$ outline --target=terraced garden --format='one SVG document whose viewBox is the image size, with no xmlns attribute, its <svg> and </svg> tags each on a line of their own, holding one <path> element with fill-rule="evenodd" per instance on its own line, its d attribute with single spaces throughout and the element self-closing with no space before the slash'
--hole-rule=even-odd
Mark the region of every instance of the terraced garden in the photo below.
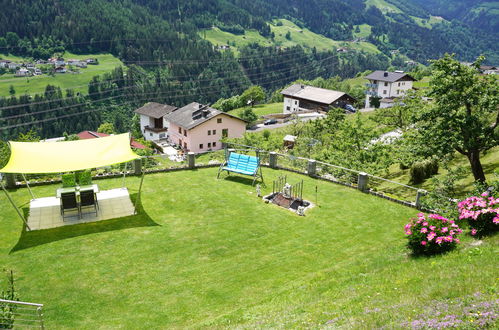
<svg viewBox="0 0 499 330">
<path fill-rule="evenodd" d="M 455 252 L 427 259 L 410 257 L 405 247 L 403 226 L 417 211 L 349 188 L 295 174 L 265 168 L 263 173 L 267 183 L 263 193 L 268 193 L 277 175 L 287 174 L 290 184 L 304 179 L 304 197 L 315 203 L 317 190 L 318 205 L 302 217 L 273 205 L 265 204 L 257 197 L 249 179 L 238 176 L 216 180 L 216 168 L 147 175 L 144 182 L 139 215 L 131 217 L 41 231 L 26 232 L 4 195 L 0 198 L 0 264 L 7 269 L 13 269 L 21 299 L 45 304 L 46 328 L 73 328 L 152 327 L 156 328 L 291 327 L 317 327 L 321 326 L 367 328 L 383 326 L 396 327 L 424 318 L 427 311 L 446 305 L 449 313 L 454 313 L 455 303 L 490 302 L 497 293 L 497 237 L 485 239 L 481 245 L 472 245 L 473 239 L 464 237 L 462 246 Z M 33 188 L 36 196 L 50 196 L 55 193 L 56 185 Z M 27 189 L 18 189 L 12 193 L 17 203 L 22 204 L 30 199 Z M 121 178 L 98 181 L 101 190 L 121 186 Z M 133 177 L 125 181 L 135 199 L 139 178 Z M 466 323 L 477 319 L 466 316 Z"/>
</svg>

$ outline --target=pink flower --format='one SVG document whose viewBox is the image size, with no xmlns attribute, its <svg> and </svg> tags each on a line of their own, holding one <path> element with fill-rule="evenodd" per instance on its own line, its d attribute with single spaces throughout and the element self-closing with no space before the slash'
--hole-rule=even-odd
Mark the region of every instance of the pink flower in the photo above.
<svg viewBox="0 0 499 330">
<path fill-rule="evenodd" d="M 435 237 L 436 235 L 434 232 L 430 232 L 427 236 L 428 241 L 432 241 Z"/>
<path fill-rule="evenodd" d="M 475 236 L 477 232 L 477 230 L 473 228 L 471 231 L 471 235 Z"/>
<path fill-rule="evenodd" d="M 443 238 L 441 237 L 437 237 L 436 242 L 437 244 L 441 244 L 443 242 Z"/>
<path fill-rule="evenodd" d="M 404 233 L 407 235 L 411 235 L 413 233 L 409 230 L 408 230 Z"/>
<path fill-rule="evenodd" d="M 425 246 L 427 243 L 426 241 L 421 241 L 421 245 Z"/>
<path fill-rule="evenodd" d="M 424 226 L 428 226 L 428 222 L 425 221 L 425 223 L 424 221 L 422 225 Z"/>
<path fill-rule="evenodd" d="M 488 196 L 488 192 L 485 192 L 480 195 L 483 197 L 487 197 Z"/>
<path fill-rule="evenodd" d="M 432 231 L 434 231 L 436 228 L 436 226 L 431 226 L 428 228 Z"/>
<path fill-rule="evenodd" d="M 442 233 L 444 233 L 448 232 L 448 227 L 443 227 L 441 230 Z"/>
<path fill-rule="evenodd" d="M 426 227 L 422 227 L 424 228 L 421 228 L 420 232 L 423 233 L 427 233 L 428 229 Z"/>
</svg>

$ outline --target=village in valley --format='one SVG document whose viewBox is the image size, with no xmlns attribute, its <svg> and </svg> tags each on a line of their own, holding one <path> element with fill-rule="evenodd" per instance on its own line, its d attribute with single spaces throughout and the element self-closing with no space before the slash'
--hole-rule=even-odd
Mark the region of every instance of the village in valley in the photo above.
<svg viewBox="0 0 499 330">
<path fill-rule="evenodd" d="M 19 63 L 9 60 L 0 59 L 0 69 L 4 69 L 6 73 L 14 74 L 15 77 L 22 77 L 39 76 L 45 74 L 60 74 L 69 73 L 78 74 L 80 69 L 85 69 L 89 65 L 99 65 L 97 58 L 77 59 L 65 59 L 61 57 L 52 57 L 47 60 L 43 60 L 39 59 L 33 62 Z"/>
</svg>

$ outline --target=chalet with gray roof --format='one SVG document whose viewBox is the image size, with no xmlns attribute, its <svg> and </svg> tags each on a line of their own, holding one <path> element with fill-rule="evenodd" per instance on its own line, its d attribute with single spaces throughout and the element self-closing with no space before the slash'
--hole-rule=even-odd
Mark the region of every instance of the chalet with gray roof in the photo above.
<svg viewBox="0 0 499 330">
<path fill-rule="evenodd" d="M 222 148 L 221 138 L 237 138 L 242 137 L 246 130 L 246 122 L 239 118 L 221 111 L 199 103 L 194 102 L 190 104 L 174 111 L 165 116 L 165 120 L 169 122 L 169 127 L 168 138 L 169 142 L 180 147 L 187 152 L 191 152 L 200 153 L 212 150 L 218 150 Z"/>
<path fill-rule="evenodd" d="M 329 108 L 334 107 L 344 108 L 348 104 L 353 104 L 356 100 L 349 95 L 343 92 L 320 88 L 299 84 L 295 84 L 281 91 L 281 93 L 284 97 L 283 113 L 292 113 L 302 111 L 328 111 Z"/>
<path fill-rule="evenodd" d="M 154 141 L 167 140 L 168 128 L 169 123 L 165 120 L 165 116 L 171 113 L 177 109 L 177 107 L 169 105 L 162 104 L 154 102 L 149 102 L 142 107 L 133 111 L 140 116 L 140 125 L 142 133 L 145 139 L 150 141 Z"/>
<path fill-rule="evenodd" d="M 364 78 L 370 81 L 366 85 L 367 88 L 365 105 L 366 109 L 371 107 L 371 97 L 377 97 L 385 100 L 403 97 L 407 92 L 413 88 L 413 82 L 417 80 L 402 71 L 389 72 L 387 71 L 375 71 Z M 381 107 L 391 107 L 395 102 L 382 102 Z"/>
</svg>

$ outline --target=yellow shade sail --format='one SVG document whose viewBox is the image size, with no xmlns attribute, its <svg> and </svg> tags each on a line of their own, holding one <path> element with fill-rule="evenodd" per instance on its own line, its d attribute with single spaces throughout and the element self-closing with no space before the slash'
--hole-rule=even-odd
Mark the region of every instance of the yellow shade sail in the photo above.
<svg viewBox="0 0 499 330">
<path fill-rule="evenodd" d="M 116 164 L 130 161 L 140 157 L 130 149 L 130 138 L 128 133 L 100 138 L 74 141 L 60 142 L 10 142 L 11 152 L 11 156 L 6 166 L 0 170 L 0 173 L 23 173 L 27 174 L 46 173 L 60 173 L 94 168 Z"/>
</svg>

